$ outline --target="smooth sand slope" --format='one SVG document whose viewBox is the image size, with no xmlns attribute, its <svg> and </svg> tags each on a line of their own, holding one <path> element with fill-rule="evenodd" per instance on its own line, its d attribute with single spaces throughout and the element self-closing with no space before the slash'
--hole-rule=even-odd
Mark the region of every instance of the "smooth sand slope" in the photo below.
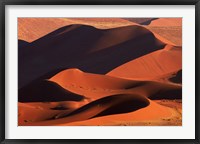
<svg viewBox="0 0 200 144">
<path fill-rule="evenodd" d="M 171 42 L 175 45 L 180 46 L 182 46 L 182 18 L 161 18 L 154 20 L 149 24 L 150 25 L 145 26 L 153 32 L 161 36 L 165 39 Z"/>
<path fill-rule="evenodd" d="M 44 76 L 54 71 L 58 72 L 63 69 L 74 67 L 78 68 L 86 72 L 101 74 L 105 74 L 117 67 L 125 63 L 154 51 L 164 48 L 165 44 L 156 38 L 152 32 L 145 28 L 138 26 L 130 26 L 122 27 L 111 29 L 104 30 L 95 28 L 90 26 L 80 25 L 72 25 L 63 27 L 41 38 L 25 47 L 19 48 L 19 88 L 21 88 L 32 81 L 39 78 L 44 75 L 43 79 L 50 78 Z"/>
<path fill-rule="evenodd" d="M 158 19 L 152 20 L 149 25 L 150 26 L 159 26 L 170 27 L 174 26 L 172 27 L 177 26 L 182 26 L 182 18 L 160 18 Z"/>
<path fill-rule="evenodd" d="M 130 79 L 136 79 L 147 80 L 158 79 L 163 76 L 166 76 L 167 74 L 171 74 L 178 71 L 182 68 L 182 49 L 181 47 L 167 46 L 164 49 L 156 51 L 138 58 L 134 60 L 128 62 L 114 69 L 107 74 L 107 75 L 125 78 Z"/>
</svg>

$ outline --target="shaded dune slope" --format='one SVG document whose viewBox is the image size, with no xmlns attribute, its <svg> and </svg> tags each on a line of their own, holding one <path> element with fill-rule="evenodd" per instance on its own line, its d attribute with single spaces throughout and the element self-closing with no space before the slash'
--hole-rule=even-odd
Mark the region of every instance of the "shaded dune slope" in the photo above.
<svg viewBox="0 0 200 144">
<path fill-rule="evenodd" d="M 154 20 L 159 19 L 157 18 L 123 18 L 123 19 L 139 24 L 144 25 L 148 25 Z"/>
<path fill-rule="evenodd" d="M 50 81 L 44 80 L 36 83 L 32 83 L 21 89 L 19 89 L 18 96 L 19 94 L 18 101 L 21 102 L 43 102 L 68 101 L 80 101 L 84 99 L 84 97 L 80 95 L 76 94 L 75 94 L 64 89 L 62 87 L 55 83 Z"/>
<path fill-rule="evenodd" d="M 174 75 L 170 78 L 169 77 L 169 81 L 176 83 L 180 83 L 181 85 L 182 81 L 182 69 L 180 70 Z"/>
<path fill-rule="evenodd" d="M 75 67 L 87 72 L 100 74 L 104 74 L 121 65 L 127 62 L 142 56 L 149 53 L 163 48 L 165 44 L 160 41 L 156 39 L 152 32 L 140 26 L 136 25 L 104 30 L 95 28 L 90 26 L 80 25 L 71 25 L 59 29 L 41 38 L 36 41 L 31 43 L 26 47 L 19 48 L 19 89 L 34 80 L 48 73 L 57 69 L 67 68 L 71 67 Z"/>
</svg>

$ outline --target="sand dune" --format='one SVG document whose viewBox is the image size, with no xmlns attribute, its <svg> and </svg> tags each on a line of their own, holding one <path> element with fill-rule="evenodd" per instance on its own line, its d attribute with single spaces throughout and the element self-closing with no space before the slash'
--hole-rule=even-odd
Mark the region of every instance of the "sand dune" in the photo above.
<svg viewBox="0 0 200 144">
<path fill-rule="evenodd" d="M 77 69 L 68 69 L 59 73 L 50 79 L 49 81 L 41 82 L 41 84 L 35 83 L 26 87 L 19 91 L 19 98 L 23 100 L 23 102 L 35 102 L 64 101 L 68 100 L 67 107 L 62 105 L 55 105 L 52 107 L 48 106 L 45 111 L 47 112 L 46 116 L 41 116 L 45 113 L 35 108 L 27 108 L 26 111 L 38 113 L 38 117 L 30 117 L 26 115 L 23 115 L 23 106 L 20 111 L 21 114 L 20 120 L 20 124 L 25 125 L 54 125 L 63 123 L 67 123 L 91 119 L 108 115 L 113 115 L 132 112 L 140 109 L 144 107 L 148 106 L 150 99 L 181 99 L 182 93 L 181 86 L 176 84 L 166 83 L 151 81 L 140 81 L 123 79 L 104 75 L 85 73 Z M 71 100 L 80 101 L 80 104 L 76 103 L 71 103 Z M 39 104 L 33 104 L 35 105 L 44 108 L 44 105 Z M 64 91 L 64 94 L 60 93 Z"/>
<path fill-rule="evenodd" d="M 174 118 L 174 115 L 177 115 L 175 111 L 173 109 L 163 106 L 160 105 L 152 101 L 148 101 L 151 103 L 148 106 L 133 112 L 120 114 L 114 115 L 110 115 L 101 117 L 97 117 L 95 118 L 82 121 L 79 121 L 67 123 L 64 122 L 55 124 L 55 125 L 64 126 L 64 125 L 69 126 L 75 126 L 73 125 L 80 126 L 134 126 L 134 125 L 138 126 L 159 125 L 163 125 L 167 122 L 166 121 L 173 119 L 171 118 Z M 153 112 L 150 114 L 148 113 Z"/>
<path fill-rule="evenodd" d="M 75 121 L 80 121 L 103 116 L 116 114 L 132 112 L 149 105 L 149 102 L 147 98 L 140 96 L 136 95 L 132 95 L 123 94 L 119 95 L 108 96 L 97 100 L 85 105 L 82 107 L 64 116 L 64 118 L 61 118 L 57 120 L 51 120 L 43 123 L 49 124 L 53 125 L 51 124 L 64 123 L 62 122 L 67 123 Z M 42 123 L 44 122 L 40 122 L 40 126 Z"/>
<path fill-rule="evenodd" d="M 68 69 L 66 70 L 61 72 L 56 75 L 49 80 L 52 81 L 58 84 L 64 88 L 72 92 L 77 94 L 84 95 L 88 98 L 95 100 L 95 99 L 103 97 L 108 95 L 129 93 L 130 94 L 135 94 L 145 96 L 150 98 L 151 99 L 174 99 L 179 98 L 179 100 L 182 96 L 181 86 L 176 84 L 153 81 L 141 80 L 143 81 L 135 80 L 131 80 L 114 77 L 103 75 L 87 73 L 85 73 L 79 70 L 75 69 Z"/>
<path fill-rule="evenodd" d="M 138 58 L 122 65 L 114 69 L 108 73 L 106 74 L 112 76 L 113 76 L 130 79 L 136 79 L 149 80 L 158 79 L 160 75 L 161 76 L 166 75 L 166 74 L 175 72 L 181 69 L 182 67 L 182 48 L 180 47 L 176 47 L 167 45 L 164 49 L 156 51 Z"/>
<path fill-rule="evenodd" d="M 176 115 L 176 113 L 173 109 L 163 106 L 160 105 L 152 101 L 147 102 L 145 105 L 143 101 L 139 101 L 143 103 L 143 108 L 137 110 L 129 111 L 128 113 L 124 113 L 120 114 L 120 113 L 112 115 L 96 116 L 95 118 L 95 112 L 99 112 L 104 111 L 107 107 L 109 110 L 110 106 L 110 103 L 105 105 L 95 106 L 87 105 L 79 109 L 80 112 L 70 116 L 58 119 L 53 120 L 29 123 L 25 123 L 24 125 L 38 125 L 42 126 L 49 125 L 70 125 L 75 126 L 73 125 L 80 126 L 88 126 L 86 125 L 93 126 L 102 126 L 110 125 L 108 126 L 117 125 L 140 125 L 139 122 L 143 125 L 147 123 L 148 126 L 149 122 L 159 121 L 157 122 L 162 122 L 163 120 L 162 119 L 163 117 L 167 119 L 174 118 L 174 115 Z M 131 103 L 130 101 L 126 101 L 129 103 L 124 107 L 128 109 Z M 153 112 L 150 116 L 149 112 Z M 107 99 L 109 98 L 105 98 L 103 99 Z M 87 109 L 84 108 L 87 107 Z"/>
<path fill-rule="evenodd" d="M 163 48 L 165 44 L 155 38 L 151 31 L 139 26 L 130 26 L 117 28 L 106 30 L 97 29 L 93 27 L 89 26 L 79 25 L 73 25 L 61 28 L 45 36 L 30 44 L 26 47 L 19 48 L 19 88 L 21 88 L 25 85 L 38 78 L 48 73 L 57 69 L 75 67 L 87 72 L 102 74 L 104 74 L 121 65 L 127 62 L 142 56 L 149 53 Z M 42 78 L 48 78 L 47 76 Z"/>
<path fill-rule="evenodd" d="M 63 26 L 68 25 L 73 23 L 69 21 L 67 21 L 63 18 L 18 18 L 18 39 L 25 40 L 23 41 L 31 42 L 36 40 L 41 37 L 42 37 L 51 32 Z"/>
<path fill-rule="evenodd" d="M 182 46 L 182 18 L 161 18 L 154 20 L 148 25 L 145 27 L 147 28 L 156 34 L 157 34 L 163 37 L 164 39 L 169 41 L 175 45 L 180 46 Z"/>
<path fill-rule="evenodd" d="M 58 126 L 111 126 L 134 125 L 182 125 L 182 65 L 182 37 L 182 18 L 171 19 L 167 18 L 143 18 L 139 19 L 129 18 L 46 18 L 18 18 L 18 74 L 18 125 L 23 126 L 49 126 L 53 125 Z"/>
</svg>

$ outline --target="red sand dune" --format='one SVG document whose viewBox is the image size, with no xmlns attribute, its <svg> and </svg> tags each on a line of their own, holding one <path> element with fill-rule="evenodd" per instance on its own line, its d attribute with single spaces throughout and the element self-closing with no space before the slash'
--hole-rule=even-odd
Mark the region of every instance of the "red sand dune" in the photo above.
<svg viewBox="0 0 200 144">
<path fill-rule="evenodd" d="M 57 20 L 53 19 L 31 19 L 19 18 L 19 46 L 19 83 L 18 124 L 22 126 L 30 125 L 34 126 L 65 125 L 96 125 L 110 125 L 177 125 L 181 124 L 181 113 L 176 107 L 182 105 L 173 100 L 177 99 L 182 100 L 182 50 L 181 46 L 175 46 L 174 41 L 156 34 L 156 30 L 162 35 L 157 27 L 181 27 L 181 19 L 167 19 L 163 18 L 157 19 L 147 19 L 137 22 L 141 24 L 150 25 L 145 27 L 138 24 L 133 23 L 134 19 L 98 19 L 94 18 L 88 19 L 81 18 L 71 19 L 60 18 Z M 80 25 L 76 23 L 91 25 L 93 26 Z M 77 25 L 68 25 L 72 23 Z M 44 26 L 49 23 L 48 27 Z M 155 32 L 152 28 L 156 28 Z M 62 27 L 67 24 L 68 26 Z M 30 43 L 28 42 L 36 40 Z"/>
<path fill-rule="evenodd" d="M 68 21 L 63 18 L 18 18 L 18 39 L 23 40 L 29 42 L 35 41 L 36 40 L 41 37 L 42 37 L 51 32 L 63 26 L 68 25 L 73 23 L 69 21 Z"/>
<path fill-rule="evenodd" d="M 19 88 L 21 88 L 32 81 L 41 77 L 53 71 L 63 69 L 75 67 L 87 72 L 102 74 L 106 74 L 113 69 L 125 63 L 149 53 L 160 49 L 164 48 L 165 44 L 156 38 L 152 32 L 147 29 L 140 26 L 130 26 L 111 29 L 106 30 L 98 29 L 90 26 L 78 25 L 72 25 L 65 27 L 61 28 L 41 38 L 25 47 L 19 48 Z M 50 77 L 43 77 L 44 80 Z"/>
<path fill-rule="evenodd" d="M 157 79 L 161 76 L 178 71 L 179 70 L 182 68 L 182 48 L 180 47 L 176 47 L 167 45 L 164 49 L 156 51 L 138 58 L 122 65 L 114 69 L 107 74 L 108 75 L 113 76 L 130 79 L 140 79 L 144 80 L 144 79 L 148 80 Z"/>
<path fill-rule="evenodd" d="M 69 93 L 75 93 L 78 95 L 84 95 L 86 101 L 82 101 L 77 107 L 76 103 L 71 103 L 71 107 L 68 111 L 48 112 L 51 110 L 49 109 L 44 110 L 47 112 L 46 116 L 43 116 L 44 113 L 37 109 L 26 109 L 25 112 L 28 111 L 35 113 L 39 113 L 37 117 L 23 115 L 24 111 L 21 107 L 20 114 L 21 112 L 20 123 L 22 125 L 55 125 L 64 123 L 65 124 L 71 122 L 83 120 L 93 119 L 95 117 L 100 117 L 110 115 L 114 115 L 122 113 L 127 113 L 135 111 L 147 106 L 149 102 L 148 98 L 153 99 L 170 99 L 181 98 L 181 86 L 175 84 L 150 81 L 139 81 L 129 80 L 103 75 L 85 73 L 79 70 L 75 69 L 68 69 L 61 72 L 51 78 L 49 82 L 52 81 L 56 83 L 61 86 L 57 89 L 56 93 L 52 95 L 55 101 L 59 101 L 59 89 L 63 92 L 63 88 L 67 91 L 72 91 Z M 37 86 L 42 89 L 41 93 L 47 96 L 46 93 L 52 93 L 53 90 L 50 86 L 50 89 L 45 89 L 36 83 L 34 86 L 30 86 L 34 99 L 40 98 L 40 93 L 37 92 Z M 54 106 L 53 110 L 66 110 L 62 107 Z M 45 87 L 49 87 L 49 83 L 45 83 Z M 24 89 L 28 92 L 31 90 L 25 87 Z M 165 113 L 170 113 L 167 108 Z M 159 117 L 163 117 L 162 113 Z M 152 109 L 152 106 L 148 107 Z M 36 92 L 33 91 L 36 89 Z M 28 99 L 31 100 L 31 98 Z M 26 121 L 23 120 L 26 119 Z"/>
<path fill-rule="evenodd" d="M 162 125 L 159 120 L 164 118 L 166 119 L 170 119 L 174 114 L 174 110 L 170 108 L 163 106 L 160 105 L 152 101 L 150 101 L 150 103 L 148 106 L 133 112 L 120 114 L 114 115 L 110 115 L 101 117 L 97 117 L 92 119 L 81 121 L 74 122 L 68 123 L 63 122 L 55 124 L 55 125 L 64 126 L 64 125 L 69 126 L 75 126 L 73 125 L 80 126 L 120 126 L 143 125 L 141 126 L 147 125 L 151 125 L 151 123 L 158 121 L 155 125 L 159 125 L 159 123 Z"/>
<path fill-rule="evenodd" d="M 166 99 L 181 98 L 181 86 L 176 84 L 159 82 L 153 81 L 149 81 L 141 80 L 143 81 L 134 80 L 130 80 L 114 77 L 103 75 L 93 74 L 89 73 L 85 73 L 79 70 L 75 69 L 68 69 L 66 70 L 61 72 L 56 75 L 49 80 L 52 81 L 58 84 L 67 90 L 68 90 L 74 93 L 86 96 L 86 97 L 94 100 L 105 96 L 110 95 L 122 93 L 137 94 L 148 97 L 151 99 Z"/>
</svg>

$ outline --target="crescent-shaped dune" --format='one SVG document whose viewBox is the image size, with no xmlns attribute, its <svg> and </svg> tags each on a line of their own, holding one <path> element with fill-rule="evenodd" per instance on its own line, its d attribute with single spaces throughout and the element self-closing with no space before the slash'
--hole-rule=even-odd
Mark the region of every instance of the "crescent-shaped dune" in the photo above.
<svg viewBox="0 0 200 144">
<path fill-rule="evenodd" d="M 60 118 L 56 120 L 48 120 L 50 121 L 32 123 L 31 125 L 53 125 L 62 123 L 66 123 L 91 119 L 96 117 L 100 117 L 104 116 L 109 115 L 124 113 L 132 112 L 147 106 L 149 105 L 149 102 L 147 98 L 137 95 L 124 94 L 120 94 L 118 95 L 106 96 L 106 97 L 99 99 L 83 106 L 64 116 L 63 117 L 65 118 Z M 28 126 L 31 123 L 27 123 Z"/>
</svg>

